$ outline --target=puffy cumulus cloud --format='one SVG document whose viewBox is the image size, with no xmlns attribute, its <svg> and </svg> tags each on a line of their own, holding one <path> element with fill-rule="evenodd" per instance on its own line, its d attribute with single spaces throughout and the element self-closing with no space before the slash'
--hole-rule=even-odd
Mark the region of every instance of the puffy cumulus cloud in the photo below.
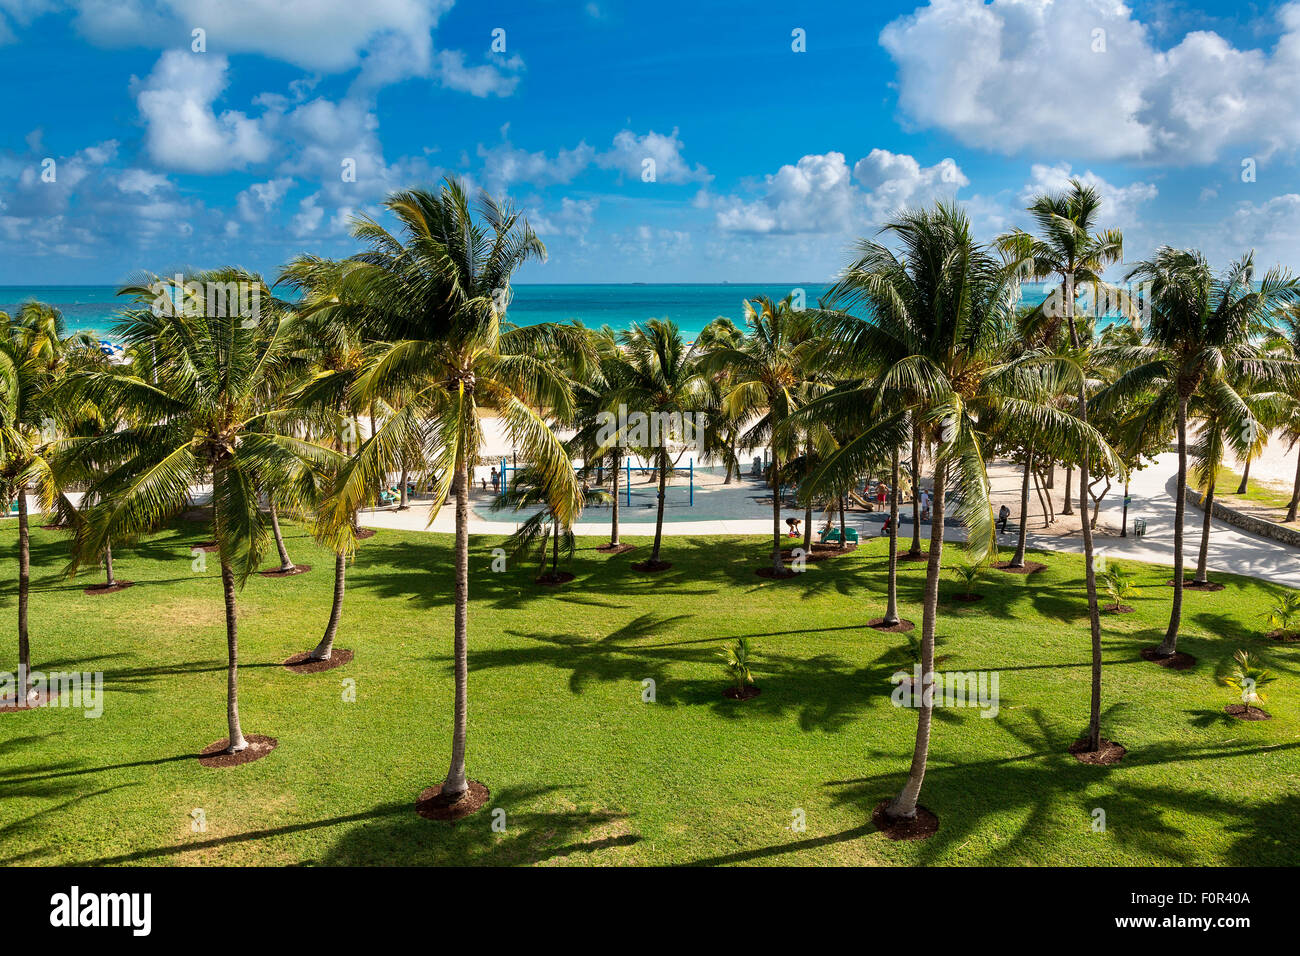
<svg viewBox="0 0 1300 956">
<path fill-rule="evenodd" d="M 258 121 L 240 111 L 230 110 L 216 113 L 214 104 L 228 84 L 228 62 L 225 56 L 210 54 L 199 55 L 173 50 L 164 53 L 146 79 L 132 81 L 138 107 L 146 126 L 145 146 L 152 159 L 167 168 L 198 173 L 212 173 L 241 168 L 268 160 L 273 146 Z"/>
<path fill-rule="evenodd" d="M 226 53 L 256 53 L 317 72 L 336 73 L 359 66 L 368 54 L 382 48 L 390 65 L 402 62 L 407 75 L 426 73 L 431 65 L 431 33 L 442 14 L 451 8 L 453 0 L 286 0 L 274 4 L 256 0 L 116 0 L 66 0 L 77 12 L 75 26 L 88 40 L 107 45 L 138 45 L 149 36 L 167 37 L 169 43 L 199 27 L 205 31 L 209 49 Z"/>
<path fill-rule="evenodd" d="M 1157 197 L 1158 191 L 1154 184 L 1140 181 L 1117 187 L 1089 170 L 1081 174 L 1072 173 L 1070 164 L 1062 163 L 1055 165 L 1033 164 L 1030 179 L 1022 189 L 1019 198 L 1023 205 L 1028 205 L 1037 195 L 1059 193 L 1067 190 L 1071 179 L 1077 179 L 1085 185 L 1095 188 L 1103 199 L 1102 211 L 1106 222 L 1116 227 L 1135 224 L 1139 221 L 1139 206 Z"/>
<path fill-rule="evenodd" d="M 522 182 L 541 187 L 568 183 L 590 165 L 595 155 L 594 149 L 582 141 L 572 149 L 561 148 L 552 158 L 543 151 L 531 152 L 514 147 L 506 138 L 508 128 L 503 128 L 503 141 L 492 147 L 477 146 L 477 154 L 483 163 L 481 176 L 491 190 L 503 190 L 513 183 Z"/>
<path fill-rule="evenodd" d="M 252 183 L 247 189 L 240 191 L 236 198 L 236 206 L 239 218 L 247 222 L 258 222 L 279 207 L 280 203 L 295 183 L 291 177 L 278 177 L 265 182 Z"/>
<path fill-rule="evenodd" d="M 1237 254 L 1251 247 L 1267 251 L 1273 258 L 1257 257 L 1257 266 L 1265 267 L 1275 258 L 1287 261 L 1294 267 L 1298 265 L 1295 244 L 1300 241 L 1300 194 L 1290 193 L 1277 196 L 1261 203 L 1243 202 L 1238 205 L 1225 224 L 1227 234 L 1235 244 L 1242 247 Z"/>
<path fill-rule="evenodd" d="M 854 165 L 853 176 L 867 191 L 867 206 L 873 217 L 878 220 L 903 207 L 926 204 L 937 198 L 952 198 L 958 189 L 971 185 L 970 181 L 953 159 L 947 158 L 932 166 L 924 167 L 911 155 L 897 154 L 876 148 Z"/>
<path fill-rule="evenodd" d="M 193 221 L 210 215 L 203 205 L 183 198 L 169 178 L 150 170 L 117 166 L 118 142 L 108 141 L 84 148 L 71 155 L 53 157 L 53 167 L 42 166 L 43 158 L 34 153 L 19 155 L 0 153 L 0 249 L 8 257 L 52 255 L 87 258 L 109 248 L 157 249 L 194 232 Z M 53 181 L 41 175 L 44 169 L 52 169 Z"/>
<path fill-rule="evenodd" d="M 747 201 L 733 196 L 718 199 L 717 225 L 727 231 L 762 233 L 840 232 L 851 228 L 861 210 L 861 194 L 852 186 L 851 173 L 842 153 L 832 151 L 823 155 L 804 155 L 796 164 L 782 166 L 778 172 L 765 177 L 759 198 Z"/>
<path fill-rule="evenodd" d="M 647 160 L 653 160 L 655 182 L 678 184 L 692 182 L 708 182 L 713 178 L 703 165 L 690 166 L 681 155 L 684 145 L 679 136 L 679 130 L 675 127 L 669 135 L 660 134 L 652 130 L 640 137 L 630 130 L 624 130 L 615 135 L 611 148 L 595 157 L 597 164 L 602 168 L 617 170 L 625 176 L 641 179 Z"/>
<path fill-rule="evenodd" d="M 520 81 L 524 66 L 523 59 L 516 54 L 504 59 L 488 53 L 488 60 L 482 64 L 468 65 L 464 53 L 457 50 L 443 50 L 437 54 L 434 71 L 441 84 L 447 88 L 483 98 L 490 96 L 504 97 L 512 94 Z"/>
<path fill-rule="evenodd" d="M 734 195 L 714 198 L 717 224 L 723 231 L 762 234 L 830 234 L 850 232 L 877 223 L 902 206 L 927 204 L 938 197 L 953 198 L 959 188 L 969 185 L 969 180 L 951 158 L 925 168 L 912 156 L 875 149 L 850 169 L 842 152 L 806 155 L 763 179 L 752 199 Z"/>
<path fill-rule="evenodd" d="M 1156 47 L 1150 30 L 1120 0 L 933 0 L 927 5 L 886 25 L 879 39 L 898 66 L 899 107 L 915 124 L 947 130 L 966 144 L 1008 153 L 1049 148 L 1094 158 L 1140 158 L 1172 163 L 1207 163 L 1231 146 L 1262 143 L 1265 152 L 1300 146 L 1300 114 L 1292 109 L 1279 116 L 1274 104 L 1300 100 L 1300 4 L 1290 2 L 1278 12 L 1281 35 L 1273 51 L 1239 50 L 1211 31 L 1191 32 L 1169 50 Z"/>
<path fill-rule="evenodd" d="M 531 202 L 527 204 L 527 218 L 534 231 L 540 236 L 545 237 L 550 236 L 583 237 L 593 224 L 595 212 L 598 206 L 598 201 L 594 199 L 574 199 L 563 196 L 557 209 L 543 204 Z"/>
</svg>

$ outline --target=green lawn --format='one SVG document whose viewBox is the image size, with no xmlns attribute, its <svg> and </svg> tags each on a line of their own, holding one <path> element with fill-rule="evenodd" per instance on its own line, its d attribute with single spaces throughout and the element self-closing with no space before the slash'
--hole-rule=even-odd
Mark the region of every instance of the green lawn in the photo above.
<svg viewBox="0 0 1300 956">
<path fill-rule="evenodd" d="M 94 598 L 60 576 L 63 543 L 58 534 L 34 530 L 33 653 L 37 669 L 104 671 L 106 710 L 98 721 L 64 708 L 0 715 L 0 862 L 39 864 L 693 863 L 888 864 L 1282 864 L 1300 856 L 1300 647 L 1268 643 L 1257 618 L 1272 588 L 1244 578 L 1217 594 L 1187 593 L 1183 648 L 1201 659 L 1195 670 L 1174 673 L 1137 659 L 1162 634 L 1170 595 L 1166 570 L 1134 565 L 1146 590 L 1128 618 L 1105 618 L 1105 733 L 1131 749 L 1113 769 L 1082 766 L 1064 752 L 1087 721 L 1089 655 L 1080 558 L 1039 554 L 1049 569 L 1029 578 L 990 572 L 979 588 L 988 598 L 976 605 L 945 604 L 940 624 L 947 669 L 1000 671 L 1001 714 L 989 720 L 974 710 L 938 710 L 923 803 L 941 815 L 940 833 L 924 843 L 889 843 L 869 823 L 871 807 L 898 788 L 910 756 L 915 716 L 889 702 L 901 638 L 860 627 L 883 609 L 884 541 L 780 583 L 754 576 L 766 548 L 759 539 L 669 538 L 665 552 L 676 568 L 659 576 L 638 575 L 627 566 L 647 549 L 611 559 L 583 549 L 573 566 L 577 580 L 556 590 L 536 586 L 531 567 L 492 574 L 489 539 L 473 541 L 469 769 L 506 813 L 504 833 L 493 832 L 487 809 L 454 826 L 416 817 L 413 799 L 446 773 L 451 705 L 448 536 L 383 531 L 362 545 L 351 573 L 339 646 L 357 651 L 351 665 L 315 675 L 290 675 L 278 662 L 315 644 L 326 621 L 331 583 L 330 557 L 290 527 L 292 557 L 314 571 L 289 579 L 252 578 L 241 597 L 243 730 L 278 737 L 280 747 L 258 763 L 206 770 L 191 755 L 224 734 L 225 651 L 218 569 L 192 571 L 189 547 L 204 531 L 187 523 L 118 554 L 118 574 L 136 587 Z M 1222 714 L 1230 693 L 1214 682 L 1214 668 L 1240 646 L 1263 653 L 1281 678 L 1271 689 L 1272 722 L 1239 722 Z M 753 636 L 762 696 L 743 705 L 723 700 L 718 647 L 739 634 Z M 0 527 L 8 578 L 0 595 L 7 628 L 0 669 L 16 667 L 14 523 Z M 923 564 L 907 564 L 900 575 L 904 613 L 918 621 Z M 1107 832 L 1092 833 L 1092 809 L 1106 810 Z M 657 702 L 641 702 L 644 678 L 656 681 Z M 355 679 L 356 702 L 344 702 L 342 681 Z M 205 813 L 206 833 L 191 827 L 195 807 Z M 807 829 L 792 829 L 795 810 L 803 810 Z"/>
<path fill-rule="evenodd" d="M 1230 505 L 1235 501 L 1259 504 L 1280 511 L 1274 518 L 1280 523 L 1290 502 L 1292 489 L 1283 482 L 1263 484 L 1253 479 L 1249 480 L 1245 494 L 1241 495 L 1235 494 L 1241 480 L 1241 473 L 1222 465 L 1217 472 L 1216 483 L 1216 496 L 1223 499 Z"/>
</svg>

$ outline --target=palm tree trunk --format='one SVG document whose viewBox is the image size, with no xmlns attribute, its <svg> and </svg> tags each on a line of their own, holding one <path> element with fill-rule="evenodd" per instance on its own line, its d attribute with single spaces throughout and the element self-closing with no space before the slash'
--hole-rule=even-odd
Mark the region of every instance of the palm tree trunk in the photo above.
<svg viewBox="0 0 1300 956">
<path fill-rule="evenodd" d="M 886 626 L 891 626 L 899 623 L 897 604 L 897 576 L 899 496 L 895 493 L 891 495 L 890 516 L 889 557 L 887 596 L 887 606 L 882 623 Z M 896 445 L 892 450 L 891 467 L 891 488 L 897 490 L 900 469 L 899 450 Z"/>
<path fill-rule="evenodd" d="M 224 595 L 228 650 L 228 692 L 227 707 L 228 729 L 228 745 L 225 752 L 234 753 L 246 749 L 248 744 L 241 731 L 238 704 L 238 641 L 236 595 L 234 574 L 228 562 L 223 557 L 221 565 L 221 573 Z"/>
<path fill-rule="evenodd" d="M 1185 503 L 1187 471 L 1187 451 L 1186 426 L 1188 398 L 1180 395 L 1177 413 L 1178 470 L 1175 497 L 1174 559 L 1173 598 L 1170 619 L 1165 638 L 1157 648 L 1157 655 L 1170 656 L 1176 652 L 1177 639 L 1181 618 L 1184 584 L 1184 558 L 1183 554 L 1184 538 Z"/>
<path fill-rule="evenodd" d="M 278 510 L 275 502 L 273 499 L 270 504 L 270 520 L 274 539 L 281 562 L 280 571 L 285 572 L 293 571 L 295 567 L 287 551 L 278 519 Z"/>
<path fill-rule="evenodd" d="M 1074 514 L 1072 502 L 1072 483 L 1074 471 L 1073 467 L 1066 467 L 1066 480 L 1064 494 L 1064 502 L 1061 515 L 1070 515 Z M 1047 487 L 1052 489 L 1054 476 L 1054 464 L 1049 463 Z M 1082 513 L 1087 515 L 1087 510 L 1084 506 Z M 1081 478 L 1081 485 L 1085 484 Z"/>
<path fill-rule="evenodd" d="M 28 610 L 30 583 L 30 547 L 26 487 L 20 487 L 18 494 L 18 524 L 19 530 L 18 543 L 19 581 L 18 604 L 18 650 L 19 684 L 14 701 L 21 703 L 29 699 L 31 684 L 31 666 L 28 627 Z"/>
<path fill-rule="evenodd" d="M 924 598 L 921 643 L 922 688 L 914 750 L 907 780 L 902 790 L 891 802 L 886 811 L 888 817 L 910 819 L 916 817 L 916 809 L 926 770 L 933 708 L 934 654 L 939 581 L 942 565 L 945 470 L 943 463 L 935 462 L 930 545 Z"/>
<path fill-rule="evenodd" d="M 400 486 L 400 493 L 399 510 L 406 510 L 409 506 L 408 493 L 409 471 L 404 465 L 401 471 Z"/>
<path fill-rule="evenodd" d="M 116 584 L 113 565 L 113 558 L 111 546 L 111 542 L 106 542 L 104 556 L 106 575 L 106 582 L 105 586 L 111 588 Z"/>
<path fill-rule="evenodd" d="M 839 525 L 840 535 L 839 548 L 842 550 L 847 547 L 846 530 L 845 505 L 845 496 L 841 494 L 838 498 L 839 510 Z"/>
<path fill-rule="evenodd" d="M 1247 491 L 1248 482 L 1251 463 L 1251 459 L 1247 457 L 1244 467 L 1241 481 L 1235 493 L 1238 495 L 1245 495 Z"/>
<path fill-rule="evenodd" d="M 613 462 L 612 485 L 613 492 L 612 503 L 611 532 L 610 547 L 615 548 L 620 545 L 619 534 L 619 514 L 620 504 L 619 499 L 620 453 L 618 449 L 613 450 Z"/>
<path fill-rule="evenodd" d="M 914 419 L 913 426 L 911 455 L 912 475 L 912 501 L 913 535 L 908 556 L 914 558 L 919 558 L 922 554 L 920 539 L 920 502 L 919 498 L 921 490 L 921 447 L 922 439 L 920 422 Z"/>
<path fill-rule="evenodd" d="M 1298 459 L 1296 476 L 1294 486 L 1293 495 L 1290 501 L 1286 515 L 1285 520 L 1288 523 L 1296 521 L 1297 517 L 1297 511 L 1300 506 L 1300 459 Z M 1298 441 L 1297 446 L 1300 450 L 1300 441 Z"/>
<path fill-rule="evenodd" d="M 552 567 L 551 576 L 553 581 L 558 579 L 558 549 L 560 534 L 560 524 L 557 516 L 553 522 L 552 555 Z"/>
<path fill-rule="evenodd" d="M 1085 579 L 1088 601 L 1091 644 L 1091 686 L 1090 693 L 1089 752 L 1100 750 L 1100 726 L 1102 677 L 1102 650 L 1094 555 L 1093 532 L 1089 516 L 1088 496 L 1089 492 L 1089 457 L 1086 450 L 1081 450 L 1079 470 L 1079 507 L 1085 559 Z M 1078 417 L 1082 423 L 1088 423 L 1088 406 L 1085 380 L 1080 380 L 1077 393 Z M 1074 297 L 1069 295 L 1066 307 L 1072 344 L 1077 353 L 1080 348 L 1080 340 L 1073 313 Z M 1067 471 L 1066 504 L 1070 503 L 1068 488 L 1071 471 Z"/>
<path fill-rule="evenodd" d="M 1021 490 L 1020 526 L 1018 532 L 1017 549 L 1009 567 L 1018 568 L 1024 568 L 1027 538 L 1027 511 L 1029 500 L 1030 484 L 1034 454 L 1032 441 L 1026 449 L 1026 457 Z"/>
<path fill-rule="evenodd" d="M 1122 516 L 1121 537 L 1127 537 L 1127 523 L 1129 503 L 1129 475 L 1126 471 L 1124 486 L 1122 512 Z"/>
<path fill-rule="evenodd" d="M 442 785 L 441 794 L 450 801 L 468 789 L 465 766 L 467 727 L 468 668 L 467 659 L 468 571 L 469 534 L 468 529 L 469 495 L 467 460 L 462 453 L 456 464 L 455 488 L 456 504 L 455 508 L 454 657 L 454 701 L 452 755 L 449 771 Z"/>
<path fill-rule="evenodd" d="M 1193 583 L 1200 585 L 1208 583 L 1208 549 L 1211 531 L 1212 510 L 1215 492 L 1215 483 L 1212 479 L 1209 484 L 1203 501 L 1204 515 L 1201 540 L 1198 557 L 1198 562 Z"/>
<path fill-rule="evenodd" d="M 659 457 L 658 496 L 655 538 L 650 562 L 656 562 L 660 560 L 665 502 L 668 471 L 667 452 L 661 451 Z"/>
<path fill-rule="evenodd" d="M 344 553 L 337 553 L 335 560 L 335 577 L 333 599 L 330 615 L 324 635 L 318 645 L 309 655 L 310 660 L 330 660 L 341 617 L 345 588 L 346 559 Z"/>
<path fill-rule="evenodd" d="M 770 477 L 772 489 L 773 511 L 773 571 L 779 574 L 784 570 L 781 551 L 782 547 L 782 537 L 780 523 L 780 493 L 779 460 L 774 449 Z"/>
</svg>

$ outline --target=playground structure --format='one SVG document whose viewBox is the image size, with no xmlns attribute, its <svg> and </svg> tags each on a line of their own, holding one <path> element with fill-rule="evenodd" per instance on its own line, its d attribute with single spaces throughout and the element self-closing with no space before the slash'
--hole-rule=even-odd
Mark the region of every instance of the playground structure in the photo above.
<svg viewBox="0 0 1300 956">
<path fill-rule="evenodd" d="M 695 466 L 694 459 L 690 458 L 686 467 L 674 466 L 669 469 L 670 473 L 685 472 L 688 478 L 688 507 L 694 507 L 695 487 Z M 520 470 L 521 466 L 508 464 L 506 459 L 502 457 L 499 467 L 500 482 L 498 496 L 504 499 L 509 485 L 508 473 Z M 631 455 L 624 458 L 625 479 L 623 491 L 627 507 L 632 506 L 632 473 L 634 469 Z M 657 472 L 659 466 L 643 463 L 634 467 L 641 475 Z"/>
</svg>

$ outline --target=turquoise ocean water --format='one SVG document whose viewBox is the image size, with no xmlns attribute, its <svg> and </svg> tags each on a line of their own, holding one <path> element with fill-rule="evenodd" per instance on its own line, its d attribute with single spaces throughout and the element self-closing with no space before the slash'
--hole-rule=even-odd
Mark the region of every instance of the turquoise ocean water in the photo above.
<svg viewBox="0 0 1300 956">
<path fill-rule="evenodd" d="M 692 337 L 713 319 L 723 315 L 740 324 L 743 320 L 743 299 L 763 294 L 777 300 L 802 288 L 807 305 L 813 306 L 828 287 L 825 283 L 792 283 L 774 284 L 586 284 L 582 285 L 516 284 L 508 317 L 517 324 L 535 324 L 548 321 L 565 322 L 578 318 L 591 328 L 608 324 L 617 330 L 650 318 L 667 318 L 677 323 L 687 337 Z M 0 311 L 13 313 L 22 302 L 35 299 L 54 305 L 62 311 L 69 331 L 89 331 L 110 340 L 116 312 L 122 307 L 114 286 L 0 286 Z M 1040 301 L 1042 292 L 1026 288 L 1026 301 Z"/>
</svg>

